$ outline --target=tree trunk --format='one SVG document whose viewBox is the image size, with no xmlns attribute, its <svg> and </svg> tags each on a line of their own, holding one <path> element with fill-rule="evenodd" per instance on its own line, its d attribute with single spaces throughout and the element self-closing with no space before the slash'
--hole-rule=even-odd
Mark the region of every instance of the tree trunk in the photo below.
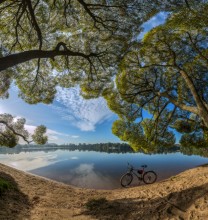
<svg viewBox="0 0 208 220">
<path fill-rule="evenodd" d="M 202 100 L 196 89 L 194 84 L 192 80 L 185 71 L 181 70 L 180 71 L 181 75 L 185 81 L 193 96 L 197 106 L 198 110 L 198 114 L 203 121 L 206 127 L 208 128 L 208 108 L 207 110 L 206 106 Z"/>
</svg>

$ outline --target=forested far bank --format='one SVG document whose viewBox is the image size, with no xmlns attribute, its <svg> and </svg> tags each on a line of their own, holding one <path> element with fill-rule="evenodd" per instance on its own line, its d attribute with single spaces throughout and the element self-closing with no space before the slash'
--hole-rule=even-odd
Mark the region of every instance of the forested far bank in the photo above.
<svg viewBox="0 0 208 220">
<path fill-rule="evenodd" d="M 135 153 L 156 154 L 164 154 L 171 153 L 180 152 L 185 155 L 198 155 L 204 157 L 208 157 L 208 149 L 206 148 L 197 148 L 192 146 L 188 147 L 184 147 L 178 144 L 176 144 L 171 147 L 158 147 L 154 151 L 150 152 L 139 151 L 135 151 L 126 143 L 106 143 L 86 144 L 88 143 L 72 144 L 72 143 L 60 145 L 55 144 L 51 143 L 53 144 L 37 145 L 17 145 L 16 147 L 12 148 L 6 148 L 1 146 L 0 149 L 0 154 L 18 154 L 22 152 L 32 152 L 39 151 L 50 152 L 59 150 L 74 151 L 89 151 L 111 153 Z"/>
</svg>

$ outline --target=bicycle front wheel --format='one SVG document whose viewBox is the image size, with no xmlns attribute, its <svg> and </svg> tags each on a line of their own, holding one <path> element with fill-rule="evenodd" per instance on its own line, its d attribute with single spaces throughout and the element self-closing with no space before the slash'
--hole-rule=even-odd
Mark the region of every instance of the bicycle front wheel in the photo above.
<svg viewBox="0 0 208 220">
<path fill-rule="evenodd" d="M 127 173 L 125 174 L 121 177 L 121 178 L 120 182 L 122 187 L 126 187 L 131 184 L 131 183 L 133 179 L 133 175 L 131 173 Z"/>
<path fill-rule="evenodd" d="M 146 172 L 145 172 L 143 176 L 143 180 L 145 184 L 150 184 L 154 183 L 157 179 L 157 176 L 155 172 L 153 171 L 148 171 Z"/>
</svg>

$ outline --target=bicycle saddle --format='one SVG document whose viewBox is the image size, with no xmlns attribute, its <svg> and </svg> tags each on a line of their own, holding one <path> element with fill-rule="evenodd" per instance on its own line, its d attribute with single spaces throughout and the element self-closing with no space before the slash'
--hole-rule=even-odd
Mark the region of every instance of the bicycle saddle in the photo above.
<svg viewBox="0 0 208 220">
<path fill-rule="evenodd" d="M 146 165 L 141 165 L 142 168 L 146 168 L 148 166 Z"/>
</svg>

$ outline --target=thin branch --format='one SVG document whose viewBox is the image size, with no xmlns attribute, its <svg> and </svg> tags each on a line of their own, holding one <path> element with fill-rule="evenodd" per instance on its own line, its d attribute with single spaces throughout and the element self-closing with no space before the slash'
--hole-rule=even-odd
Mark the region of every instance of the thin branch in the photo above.
<svg viewBox="0 0 208 220">
<path fill-rule="evenodd" d="M 28 8 L 32 21 L 32 26 L 34 26 L 34 28 L 36 31 L 38 36 L 39 44 L 39 51 L 42 47 L 42 42 L 43 44 L 42 40 L 43 41 L 42 37 L 42 33 L 37 21 L 34 10 L 32 6 L 31 0 L 25 0 L 26 4 L 27 4 Z"/>
<path fill-rule="evenodd" d="M 11 131 L 16 135 L 21 137 L 21 139 L 22 137 L 24 141 L 28 143 L 28 144 L 32 142 L 33 141 L 28 141 L 26 137 L 23 135 L 17 132 L 6 122 L 1 120 L 0 123 L 1 124 L 3 124 Z"/>
<path fill-rule="evenodd" d="M 113 31 L 110 29 L 115 28 L 110 26 L 104 23 L 109 22 L 116 22 L 116 20 L 107 19 L 103 20 L 104 19 L 100 17 L 93 13 L 91 9 L 90 11 L 90 7 L 94 4 L 89 4 L 82 0 L 77 0 L 83 7 L 87 14 L 91 17 L 94 22 L 94 28 L 95 26 L 98 30 L 99 29 L 97 25 L 98 24 L 102 25 L 105 28 L 110 31 L 110 30 Z"/>
<path fill-rule="evenodd" d="M 169 125 L 171 121 L 171 120 L 175 113 L 177 109 L 177 107 L 175 106 L 169 117 L 167 122 L 163 128 L 163 132 L 161 136 L 163 137 L 167 128 Z"/>
</svg>

